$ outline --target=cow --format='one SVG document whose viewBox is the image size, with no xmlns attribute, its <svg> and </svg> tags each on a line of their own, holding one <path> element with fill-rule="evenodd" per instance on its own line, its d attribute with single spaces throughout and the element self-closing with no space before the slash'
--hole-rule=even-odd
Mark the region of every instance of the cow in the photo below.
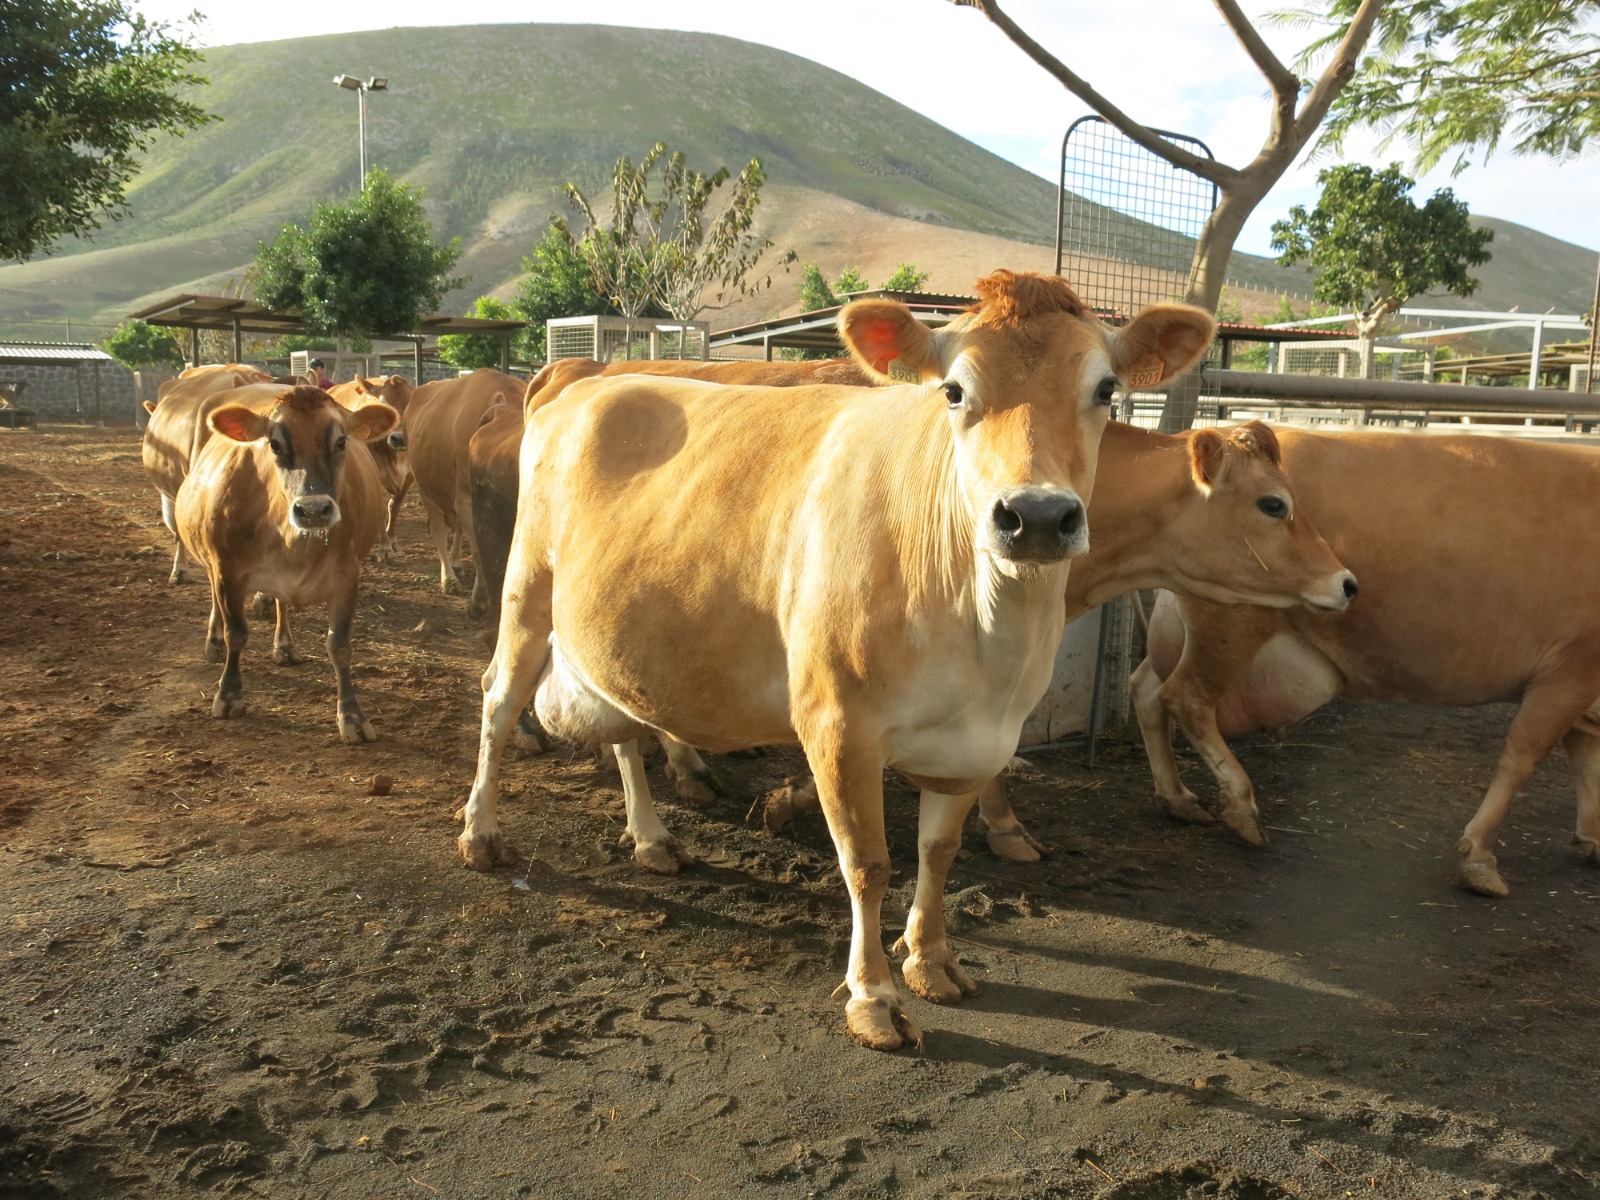
<svg viewBox="0 0 1600 1200">
<path fill-rule="evenodd" d="M 1362 600 L 1336 619 L 1162 597 L 1152 617 L 1148 655 L 1133 674 L 1135 706 L 1161 801 L 1181 820 L 1212 821 L 1181 780 L 1172 752 L 1170 722 L 1176 720 L 1218 778 L 1221 822 L 1249 844 L 1266 842 L 1249 779 L 1223 739 L 1256 729 L 1277 729 L 1302 719 L 1333 698 L 1459 706 L 1519 700 L 1487 793 L 1459 839 L 1459 881 L 1467 890 L 1496 898 L 1510 894 L 1493 851 L 1499 827 L 1514 796 L 1558 741 L 1567 749 L 1577 787 L 1576 843 L 1589 861 L 1600 861 L 1600 619 L 1592 600 L 1600 588 L 1600 541 L 1592 549 L 1582 515 L 1600 510 L 1600 453 L 1598 449 L 1483 436 L 1311 431 L 1279 428 L 1285 466 L 1334 549 L 1362 579 Z"/>
<path fill-rule="evenodd" d="M 351 678 L 349 640 L 362 560 L 375 542 L 381 523 L 382 492 L 367 444 L 392 430 L 398 415 L 388 405 L 369 405 L 350 412 L 317 387 L 297 386 L 264 398 L 253 388 L 245 403 L 230 403 L 211 410 L 205 421 L 214 435 L 199 452 L 174 504 L 180 537 L 207 569 L 213 599 L 206 640 L 207 659 L 224 663 L 212 710 L 214 718 L 231 718 L 245 713 L 239 662 L 248 635 L 244 612 L 246 595 L 255 588 L 278 598 L 281 629 L 286 609 L 327 602 L 329 608 L 328 653 L 337 678 L 337 732 L 347 744 L 376 740 L 376 731 L 360 707 Z"/>
<path fill-rule="evenodd" d="M 408 379 L 397 374 L 384 377 L 367 378 L 358 375 L 355 379 L 328 388 L 329 394 L 344 407 L 352 410 L 373 403 L 387 404 L 396 410 L 400 420 L 385 438 L 368 444 L 383 487 L 388 496 L 385 521 L 375 554 L 378 564 L 390 563 L 396 555 L 393 538 L 398 511 L 412 483 L 403 422 L 414 388 Z"/>
<path fill-rule="evenodd" d="M 1312 623 L 1318 614 L 1343 612 L 1358 593 L 1357 577 L 1338 560 L 1301 503 L 1303 492 L 1298 477 L 1284 472 L 1278 439 L 1272 427 L 1256 421 L 1228 430 L 1199 429 L 1176 437 L 1111 422 L 1101 443 L 1098 483 L 1087 513 L 1094 534 L 1089 552 L 1073 566 L 1066 585 L 1066 620 L 1076 620 L 1101 604 L 1132 591 L 1159 588 L 1206 600 L 1213 606 L 1246 605 L 1266 614 L 1289 608 Z M 1014 862 L 1038 861 L 1044 848 L 1015 816 L 999 777 L 980 790 L 977 813 L 992 853 Z M 763 822 L 774 831 L 818 803 L 814 786 L 807 784 L 778 790 L 767 798 Z"/>
<path fill-rule="evenodd" d="M 161 496 L 162 523 L 175 535 L 176 547 L 168 582 L 178 584 L 185 580 L 185 555 L 182 541 L 178 538 L 173 509 L 174 499 L 196 453 L 209 434 L 204 417 L 217 395 L 243 386 L 270 381 L 271 376 L 257 368 L 238 364 L 214 365 L 188 368 L 179 376 L 161 383 L 157 401 L 143 403 L 149 417 L 142 436 L 142 460 Z"/>
<path fill-rule="evenodd" d="M 882 771 L 891 766 L 922 789 L 918 882 L 906 934 L 905 982 L 925 999 L 950 1004 L 976 988 L 947 945 L 942 888 L 976 790 L 1009 760 L 1024 718 L 1046 688 L 1065 617 L 1062 599 L 1070 560 L 1088 549 L 1084 502 L 1094 484 L 1097 449 L 1119 381 L 1152 386 L 1189 368 L 1208 346 L 1215 323 L 1200 309 L 1159 305 L 1113 333 L 1057 277 L 999 271 L 979 282 L 973 310 L 934 332 L 894 300 L 857 300 L 840 312 L 838 327 L 857 360 L 882 380 L 892 371 L 916 382 L 888 388 L 730 386 L 637 376 L 581 380 L 529 416 L 522 448 L 518 510 L 494 655 L 485 673 L 478 763 L 457 846 L 468 867 L 484 871 L 516 861 L 496 819 L 501 754 L 518 714 L 532 694 L 546 729 L 575 743 L 625 743 L 655 729 L 712 751 L 798 741 L 810 760 L 852 905 L 853 929 L 845 984 L 847 1029 L 859 1043 L 886 1051 L 922 1037 L 902 1008 L 880 936 L 880 911 L 890 874 L 883 820 Z"/>
<path fill-rule="evenodd" d="M 414 391 L 407 409 L 406 428 L 407 452 L 417 489 L 428 517 L 430 532 L 440 562 L 440 591 L 452 595 L 465 574 L 459 563 L 462 542 L 471 543 L 473 535 L 468 459 L 468 442 L 493 404 L 518 402 L 526 388 L 523 382 L 496 370 L 481 368 L 459 378 L 428 383 Z M 480 617 L 488 608 L 488 593 L 480 568 L 469 597 L 468 614 Z M 479 562 L 476 547 L 472 546 L 475 563 Z"/>
</svg>

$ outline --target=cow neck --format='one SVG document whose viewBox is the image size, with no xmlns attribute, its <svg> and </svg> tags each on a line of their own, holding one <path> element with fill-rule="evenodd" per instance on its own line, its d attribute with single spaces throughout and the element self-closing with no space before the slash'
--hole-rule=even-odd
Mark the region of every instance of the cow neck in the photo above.
<svg viewBox="0 0 1600 1200">
<path fill-rule="evenodd" d="M 1065 591 L 1068 621 L 1109 600 L 1134 590 L 1169 586 L 1176 548 L 1168 544 L 1170 531 L 1185 505 L 1204 503 L 1204 497 L 1193 481 L 1187 439 L 1142 429 L 1119 422 L 1109 422 L 1103 437 L 1096 489 L 1088 508 L 1090 552 L 1074 564 Z"/>
</svg>

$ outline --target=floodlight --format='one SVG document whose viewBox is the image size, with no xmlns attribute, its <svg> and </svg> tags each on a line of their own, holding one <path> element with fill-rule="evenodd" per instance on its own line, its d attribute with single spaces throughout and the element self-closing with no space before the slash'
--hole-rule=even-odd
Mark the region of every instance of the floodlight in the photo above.
<svg viewBox="0 0 1600 1200">
<path fill-rule="evenodd" d="M 353 90 L 359 90 L 362 86 L 361 81 L 355 77 L 345 74 L 341 74 L 333 77 L 333 82 L 342 88 Z"/>
<path fill-rule="evenodd" d="M 387 90 L 387 79 L 380 77 L 372 77 L 367 80 L 365 86 L 368 91 L 380 91 Z"/>
</svg>

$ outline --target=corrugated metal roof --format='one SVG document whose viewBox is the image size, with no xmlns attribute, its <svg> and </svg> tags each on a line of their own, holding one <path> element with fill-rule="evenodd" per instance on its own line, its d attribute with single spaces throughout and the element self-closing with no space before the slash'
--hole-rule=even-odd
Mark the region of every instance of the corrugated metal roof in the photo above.
<svg viewBox="0 0 1600 1200">
<path fill-rule="evenodd" d="M 89 344 L 51 343 L 19 343 L 0 343 L 0 363 L 70 363 L 90 361 L 99 362 L 115 362 L 114 357 Z"/>
</svg>

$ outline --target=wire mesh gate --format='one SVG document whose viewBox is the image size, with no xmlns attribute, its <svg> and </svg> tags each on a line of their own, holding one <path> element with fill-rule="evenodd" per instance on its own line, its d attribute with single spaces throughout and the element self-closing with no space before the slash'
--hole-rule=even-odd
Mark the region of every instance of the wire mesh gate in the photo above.
<svg viewBox="0 0 1600 1200">
<path fill-rule="evenodd" d="M 1121 323 L 1149 304 L 1182 300 L 1186 294 L 1195 246 L 1220 197 L 1216 185 L 1174 165 L 1132 140 L 1104 118 L 1088 115 L 1074 122 L 1063 137 L 1057 218 L 1056 273 L 1069 279 L 1085 301 L 1110 322 Z M 1094 761 L 1096 737 L 1102 729 L 1126 727 L 1130 714 L 1129 675 L 1143 649 L 1136 595 L 1109 602 L 1099 610 L 1098 647 L 1086 726 L 1090 764 Z M 1156 129 L 1157 135 L 1205 159 L 1215 158 L 1205 143 L 1186 135 Z M 1133 420 L 1138 407 L 1161 404 L 1161 395 L 1124 397 L 1122 419 Z"/>
</svg>

